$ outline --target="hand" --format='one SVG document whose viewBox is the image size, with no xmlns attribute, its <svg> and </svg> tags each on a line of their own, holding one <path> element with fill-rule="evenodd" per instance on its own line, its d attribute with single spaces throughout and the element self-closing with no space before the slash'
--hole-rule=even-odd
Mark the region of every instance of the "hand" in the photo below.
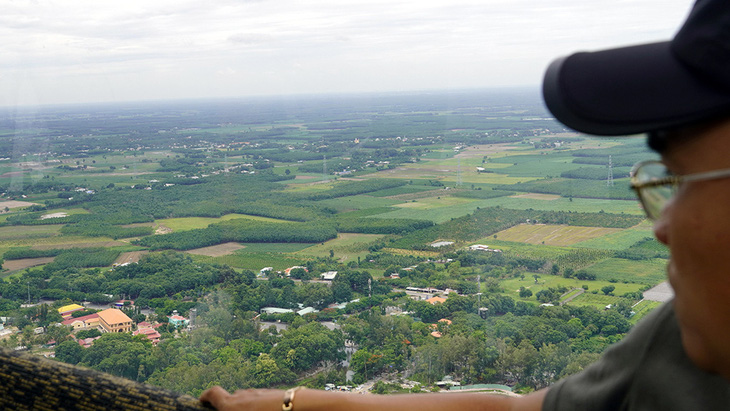
<svg viewBox="0 0 730 411">
<path fill-rule="evenodd" d="M 272 389 L 256 389 L 238 390 L 233 394 L 229 394 L 226 390 L 219 386 L 215 386 L 203 392 L 200 397 L 200 401 L 209 403 L 218 410 L 229 411 L 237 410 L 256 411 L 277 411 L 281 410 L 285 391 Z"/>
</svg>

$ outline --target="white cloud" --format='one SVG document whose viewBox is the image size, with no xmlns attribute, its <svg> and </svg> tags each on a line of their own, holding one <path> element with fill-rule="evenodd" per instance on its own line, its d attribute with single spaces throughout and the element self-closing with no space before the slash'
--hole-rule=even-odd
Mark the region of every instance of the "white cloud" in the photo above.
<svg viewBox="0 0 730 411">
<path fill-rule="evenodd" d="M 352 0 L 347 2 L 330 0 L 284 0 L 254 1 L 130 0 L 116 4 L 87 0 L 35 2 L 0 0 L 0 44 L 4 44 L 0 59 L 0 104 L 93 100 L 223 96 L 295 92 L 352 91 L 537 84 L 547 63 L 557 56 L 581 49 L 592 49 L 670 38 L 692 5 L 686 0 L 552 0 Z M 38 90 L 31 99 L 12 90 Z M 29 82 L 21 87 L 16 81 Z"/>
</svg>

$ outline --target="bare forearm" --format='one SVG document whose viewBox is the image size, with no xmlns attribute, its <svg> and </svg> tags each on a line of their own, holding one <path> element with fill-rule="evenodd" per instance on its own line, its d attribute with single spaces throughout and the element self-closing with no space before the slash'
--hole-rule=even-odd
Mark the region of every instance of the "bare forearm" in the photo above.
<svg viewBox="0 0 730 411">
<path fill-rule="evenodd" d="M 397 411 L 412 410 L 425 411 L 451 409 L 489 410 L 500 411 L 510 410 L 511 398 L 497 395 L 475 394 L 408 394 L 386 395 L 364 395 L 340 393 L 333 393 L 329 395 L 325 392 L 314 390 L 307 390 L 302 392 L 297 405 L 299 411 L 326 411 L 333 410 L 368 411 L 376 409 L 380 411 Z"/>
<path fill-rule="evenodd" d="M 509 397 L 498 395 L 454 393 L 385 395 L 363 395 L 306 389 L 297 391 L 292 407 L 292 411 L 333 411 L 337 410 L 360 411 L 370 410 L 401 411 L 413 410 L 420 411 L 440 410 L 452 408 L 460 409 L 506 411 L 525 411 L 540 410 L 546 389 L 523 397 Z M 277 411 L 281 409 L 284 392 L 279 390 L 250 390 L 238 391 L 232 395 L 216 387 L 203 393 L 201 400 L 209 402 L 220 410 L 247 410 Z"/>
</svg>

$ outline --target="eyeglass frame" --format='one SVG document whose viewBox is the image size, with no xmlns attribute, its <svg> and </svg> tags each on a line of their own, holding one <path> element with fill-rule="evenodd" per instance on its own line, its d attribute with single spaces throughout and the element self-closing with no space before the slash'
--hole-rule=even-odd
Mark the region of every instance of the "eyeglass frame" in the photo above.
<svg viewBox="0 0 730 411">
<path fill-rule="evenodd" d="M 722 169 L 684 175 L 672 175 L 643 182 L 638 181 L 636 175 L 640 168 L 652 164 L 659 164 L 665 167 L 664 163 L 658 160 L 646 160 L 637 163 L 633 166 L 630 172 L 631 181 L 630 186 L 635 192 L 647 216 L 651 220 L 659 219 L 659 215 L 652 215 L 648 208 L 644 197 L 641 190 L 647 188 L 670 185 L 675 187 L 682 183 L 690 182 L 705 181 L 724 178 L 730 178 L 730 169 Z"/>
</svg>

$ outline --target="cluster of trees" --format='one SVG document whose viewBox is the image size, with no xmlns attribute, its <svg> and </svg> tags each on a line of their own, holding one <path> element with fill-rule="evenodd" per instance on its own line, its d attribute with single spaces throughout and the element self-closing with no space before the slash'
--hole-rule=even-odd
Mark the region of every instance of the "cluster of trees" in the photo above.
<svg viewBox="0 0 730 411">
<path fill-rule="evenodd" d="M 31 258 L 54 257 L 65 251 L 64 249 L 34 249 L 30 247 L 15 247 L 8 250 L 3 254 L 3 258 L 7 260 L 13 260 L 20 259 Z"/>
<path fill-rule="evenodd" d="M 631 200 L 635 200 L 635 195 L 627 184 L 617 184 L 614 186 L 607 186 L 605 181 L 581 179 L 547 179 L 531 182 L 497 186 L 498 190 L 552 194 L 558 195 L 569 198 L 613 199 Z"/>
<path fill-rule="evenodd" d="M 95 237 L 110 237 L 114 239 L 136 237 L 152 235 L 154 231 L 153 227 L 146 226 L 128 227 L 123 227 L 104 222 L 88 222 L 66 225 L 59 231 L 64 234 L 73 235 L 77 235 Z"/>
<path fill-rule="evenodd" d="M 27 301 L 28 297 L 33 301 L 44 298 L 57 300 L 67 298 L 77 301 L 88 301 L 104 303 L 111 301 L 104 294 L 133 298 L 142 297 L 148 299 L 172 296 L 177 293 L 186 292 L 196 295 L 214 285 L 228 281 L 238 281 L 249 273 L 238 273 L 229 267 L 195 263 L 187 255 L 169 252 L 143 256 L 139 263 L 116 267 L 112 270 L 92 268 L 82 268 L 95 258 L 110 258 L 106 254 L 115 250 L 99 249 L 83 249 L 76 253 L 64 253 L 56 257 L 56 261 L 41 268 L 28 270 L 20 275 L 4 279 L 0 284 L 0 302 L 7 300 L 15 302 Z M 104 261 L 102 266 L 109 266 L 112 262 Z M 67 262 L 62 257 L 67 256 L 71 262 Z"/>
<path fill-rule="evenodd" d="M 606 167 L 582 167 L 577 169 L 571 170 L 561 173 L 561 177 L 565 178 L 578 179 L 599 180 L 606 181 L 608 174 Z M 626 167 L 619 168 L 615 168 L 612 170 L 614 178 L 625 178 L 629 176 L 630 168 Z"/>
<path fill-rule="evenodd" d="M 409 302 L 405 308 L 417 310 L 414 315 L 422 321 L 408 317 L 383 315 L 381 310 L 371 309 L 345 319 L 342 330 L 360 347 L 351 359 L 351 369 L 356 371 L 355 382 L 363 381 L 382 371 L 406 370 L 422 383 L 432 383 L 449 374 L 467 383 L 505 383 L 522 385 L 536 389 L 548 385 L 560 377 L 578 371 L 597 357 L 604 347 L 620 338 L 630 328 L 627 319 L 617 311 L 600 311 L 592 308 L 546 307 L 500 299 L 494 303 L 507 313 L 497 315 L 489 309 L 490 315 L 485 321 L 477 315 L 473 298 L 456 296 L 456 302 L 448 303 L 453 297 L 449 297 L 446 303 L 433 306 L 423 302 Z M 430 333 L 436 330 L 443 336 L 435 339 Z M 437 321 L 441 318 L 449 318 L 451 323 Z"/>
<path fill-rule="evenodd" d="M 77 268 L 94 267 L 106 267 L 111 266 L 120 254 L 120 250 L 116 249 L 96 247 L 90 248 L 76 248 L 68 250 L 64 250 L 56 256 L 53 262 L 47 265 L 49 270 L 53 270 L 69 268 L 73 267 Z"/>
</svg>

